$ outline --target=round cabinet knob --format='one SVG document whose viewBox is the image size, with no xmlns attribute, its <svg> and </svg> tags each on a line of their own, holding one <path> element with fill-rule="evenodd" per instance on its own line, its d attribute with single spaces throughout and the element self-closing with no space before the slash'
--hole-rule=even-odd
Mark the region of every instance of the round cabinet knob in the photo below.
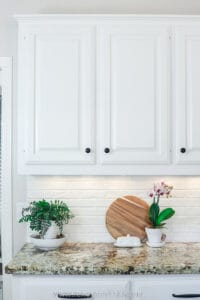
<svg viewBox="0 0 200 300">
<path fill-rule="evenodd" d="M 110 149 L 109 148 L 105 148 L 104 151 L 105 153 L 109 153 L 110 151 Z"/>
<path fill-rule="evenodd" d="M 85 151 L 86 153 L 90 153 L 91 151 L 91 149 L 90 148 L 86 148 Z"/>
<path fill-rule="evenodd" d="M 181 148 L 180 151 L 181 153 L 185 153 L 186 152 L 186 148 Z"/>
</svg>

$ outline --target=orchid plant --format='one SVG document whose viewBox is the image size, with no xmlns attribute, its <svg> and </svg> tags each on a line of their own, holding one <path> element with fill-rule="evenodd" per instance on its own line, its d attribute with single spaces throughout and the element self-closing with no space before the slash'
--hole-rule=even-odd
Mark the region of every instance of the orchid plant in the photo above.
<svg viewBox="0 0 200 300">
<path fill-rule="evenodd" d="M 171 197 L 171 192 L 173 188 L 173 186 L 170 186 L 165 183 L 166 182 L 160 182 L 162 183 L 155 184 L 153 189 L 149 194 L 149 198 L 150 196 L 153 200 L 153 202 L 150 207 L 149 212 L 149 218 L 152 223 L 152 227 L 155 228 L 161 228 L 167 223 L 164 223 L 162 222 L 172 217 L 175 213 L 174 209 L 170 208 L 165 208 L 164 210 L 160 211 L 159 200 L 160 202 L 160 197 L 165 196 L 168 198 Z"/>
</svg>

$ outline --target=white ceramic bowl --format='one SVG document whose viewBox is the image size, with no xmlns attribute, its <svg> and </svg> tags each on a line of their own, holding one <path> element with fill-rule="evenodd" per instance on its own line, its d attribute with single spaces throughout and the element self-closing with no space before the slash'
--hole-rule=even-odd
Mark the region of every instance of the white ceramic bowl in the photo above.
<svg viewBox="0 0 200 300">
<path fill-rule="evenodd" d="M 54 250 L 62 246 L 64 243 L 66 239 L 66 236 L 62 237 L 63 238 L 49 239 L 41 239 L 39 238 L 35 235 L 31 235 L 31 241 L 34 245 L 37 248 L 41 250 L 46 251 Z"/>
</svg>

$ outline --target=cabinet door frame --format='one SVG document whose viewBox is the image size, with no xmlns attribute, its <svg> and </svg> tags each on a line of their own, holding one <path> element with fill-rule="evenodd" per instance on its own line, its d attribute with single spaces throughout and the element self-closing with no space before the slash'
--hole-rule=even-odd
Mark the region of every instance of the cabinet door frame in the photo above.
<svg viewBox="0 0 200 300">
<path fill-rule="evenodd" d="M 175 106 L 174 104 L 175 111 L 174 116 L 175 138 L 174 152 L 175 162 L 178 165 L 200 165 L 200 148 L 196 148 L 192 145 L 194 141 L 192 135 L 192 97 L 191 80 L 189 72 L 191 71 L 189 63 L 191 62 L 191 55 L 189 55 L 189 50 L 190 52 L 192 46 L 191 42 L 198 41 L 200 45 L 200 24 L 194 25 L 190 23 L 179 25 L 174 26 L 174 45 L 173 49 L 174 57 L 174 90 Z M 183 153 L 180 151 L 185 151 Z"/>
<path fill-rule="evenodd" d="M 98 116 L 99 130 L 99 135 L 100 139 L 98 148 L 99 152 L 99 163 L 103 165 L 126 165 L 165 165 L 170 163 L 171 159 L 171 155 L 170 116 L 169 112 L 171 107 L 170 102 L 171 89 L 170 82 L 171 47 L 170 34 L 171 26 L 166 25 L 151 23 L 147 25 L 130 23 L 128 24 L 117 24 L 113 22 L 105 25 L 98 25 L 97 37 L 98 43 L 97 47 L 98 51 L 97 57 L 98 65 L 98 89 L 99 93 L 98 98 L 98 109 L 100 112 L 100 116 Z M 158 136 L 159 140 L 157 145 L 154 145 L 155 148 L 146 152 L 141 149 L 136 150 L 132 149 L 125 150 L 112 147 L 112 126 L 111 122 L 112 114 L 112 110 L 111 106 L 112 100 L 112 96 L 110 80 L 111 76 L 111 39 L 116 37 L 118 35 L 124 37 L 128 36 L 129 38 L 132 36 L 140 37 L 140 33 L 147 38 L 152 36 L 158 39 L 155 43 L 157 49 L 161 49 L 161 57 L 157 61 L 164 60 L 161 64 L 161 68 L 163 72 L 162 85 L 157 101 L 158 101 L 156 109 L 160 108 L 162 106 L 161 111 L 166 113 L 162 116 L 158 116 L 158 121 L 162 128 Z M 109 154 L 104 154 L 104 148 L 108 148 L 111 148 Z M 140 154 L 142 151 L 142 159 L 140 159 Z M 164 43 L 165 47 L 159 45 Z M 165 100 L 160 100 L 162 96 Z"/>
<path fill-rule="evenodd" d="M 73 25 L 67 26 L 63 24 L 44 23 L 46 24 L 36 24 L 20 25 L 19 44 L 19 70 L 18 77 L 22 80 L 19 80 L 18 99 L 18 112 L 21 117 L 19 120 L 19 140 L 18 145 L 19 167 L 19 172 L 22 172 L 32 166 L 43 166 L 65 165 L 65 166 L 86 164 L 90 165 L 95 163 L 95 132 L 96 128 L 95 119 L 95 29 L 93 25 Z M 55 41 L 59 32 L 60 37 L 66 35 L 66 40 L 74 40 L 79 42 L 79 56 L 81 67 L 85 67 L 79 72 L 80 77 L 78 80 L 80 85 L 80 89 L 86 92 L 82 95 L 81 93 L 81 106 L 78 107 L 79 121 L 78 137 L 79 141 L 79 146 L 75 149 L 66 148 L 66 149 L 47 148 L 41 149 L 37 144 L 37 136 L 39 131 L 37 128 L 38 121 L 36 100 L 38 99 L 35 83 L 36 39 L 42 38 L 53 38 L 55 35 Z M 85 148 L 90 148 L 92 152 L 86 153 Z M 28 78 L 25 87 L 23 80 Z M 80 83 L 81 79 L 84 79 L 84 83 Z M 88 62 L 88 70 L 85 66 Z M 29 70 L 27 75 L 27 63 Z M 85 77 L 88 73 L 88 78 Z"/>
<path fill-rule="evenodd" d="M 134 279 L 132 280 L 133 294 L 134 299 L 139 300 L 150 300 L 154 297 L 154 300 L 160 300 L 162 294 L 163 299 L 171 300 L 176 299 L 171 294 L 186 294 L 199 293 L 199 281 L 200 279 L 198 275 L 190 274 L 186 275 L 176 274 L 162 274 L 160 275 L 157 274 L 153 275 L 136 275 Z M 148 290 L 155 294 L 154 296 L 149 298 Z M 156 293 L 161 288 L 158 298 L 155 298 Z M 167 294 L 164 294 L 164 289 L 167 288 Z M 148 288 L 145 294 L 144 292 L 144 288 Z"/>
<path fill-rule="evenodd" d="M 13 275 L 12 282 L 12 288 L 13 295 L 12 300 L 26 300 L 28 295 L 30 295 L 30 299 L 38 299 L 38 295 L 40 292 L 43 297 L 39 299 L 58 299 L 57 294 L 88 295 L 93 295 L 90 299 L 97 300 L 113 300 L 117 299 L 122 300 L 130 300 L 131 292 L 131 285 L 130 278 L 125 278 L 122 276 L 113 277 L 112 275 L 105 275 L 107 276 L 99 275 L 55 275 L 42 275 L 38 276 L 32 275 L 21 276 L 17 275 Z"/>
</svg>

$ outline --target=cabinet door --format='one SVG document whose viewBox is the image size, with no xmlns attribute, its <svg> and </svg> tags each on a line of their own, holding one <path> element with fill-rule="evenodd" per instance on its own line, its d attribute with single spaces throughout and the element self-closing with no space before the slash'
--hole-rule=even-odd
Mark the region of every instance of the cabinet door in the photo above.
<svg viewBox="0 0 200 300">
<path fill-rule="evenodd" d="M 15 278 L 13 284 L 13 293 L 14 295 L 13 300 L 39 300 L 80 299 L 103 300 L 130 300 L 130 286 L 128 280 L 110 279 L 104 279 L 88 278 L 88 276 L 84 276 L 77 278 L 77 276 L 71 277 L 55 276 L 43 277 L 37 278 L 37 276 L 34 278 L 30 276 L 19 278 Z"/>
<path fill-rule="evenodd" d="M 101 109 L 100 123 L 101 129 L 101 162 L 104 164 L 164 164 L 169 162 L 169 132 L 168 127 L 169 89 L 169 54 L 170 44 L 168 27 L 160 25 L 138 25 L 128 24 L 116 25 L 112 25 L 102 26 L 99 30 L 100 45 L 99 56 L 99 76 L 100 80 L 99 89 L 99 105 Z"/>
<path fill-rule="evenodd" d="M 191 298 L 200 299 L 200 279 L 190 279 L 190 277 L 185 277 L 180 278 L 178 275 L 176 276 L 171 275 L 171 279 L 169 276 L 165 278 L 162 275 L 162 279 L 157 278 L 150 276 L 150 277 L 134 281 L 134 295 L 133 299 L 138 300 L 171 300 L 182 299 L 187 298 L 187 299 Z M 192 297 L 192 295 L 195 296 L 197 297 Z"/>
<path fill-rule="evenodd" d="M 194 26 L 189 25 L 185 26 L 180 26 L 175 28 L 175 90 L 176 108 L 175 112 L 176 116 L 175 118 L 176 130 L 176 162 L 180 164 L 200 164 L 200 88 L 200 84 L 199 80 L 200 76 L 200 26 Z"/>
<path fill-rule="evenodd" d="M 89 26 L 68 25 L 64 24 L 59 25 L 46 22 L 45 24 L 39 25 L 31 25 L 21 26 L 19 44 L 19 111 L 20 121 L 19 128 L 19 143 L 21 163 L 26 165 L 43 164 L 49 165 L 58 164 L 94 163 L 95 158 L 94 151 L 94 130 L 95 84 L 95 63 L 94 28 Z"/>
</svg>

